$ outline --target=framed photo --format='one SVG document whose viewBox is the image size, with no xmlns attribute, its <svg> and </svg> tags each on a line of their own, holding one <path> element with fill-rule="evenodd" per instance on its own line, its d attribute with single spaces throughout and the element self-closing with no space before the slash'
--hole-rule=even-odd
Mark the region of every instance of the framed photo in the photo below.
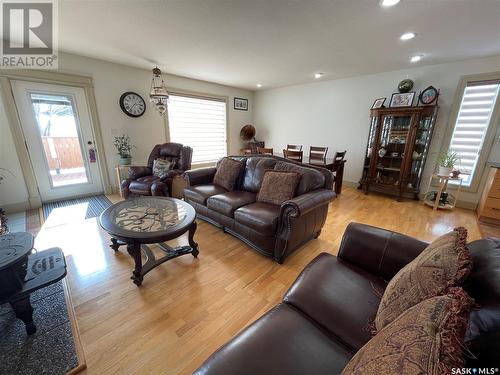
<svg viewBox="0 0 500 375">
<path fill-rule="evenodd" d="M 375 100 L 371 108 L 372 109 L 382 108 L 386 99 L 387 98 L 379 98 Z"/>
<path fill-rule="evenodd" d="M 415 92 L 409 92 L 407 93 L 396 93 L 392 94 L 390 103 L 390 107 L 411 107 L 412 105 L 415 94 Z"/>
<path fill-rule="evenodd" d="M 248 99 L 234 97 L 234 109 L 237 110 L 242 110 L 247 111 L 248 109 Z"/>
</svg>

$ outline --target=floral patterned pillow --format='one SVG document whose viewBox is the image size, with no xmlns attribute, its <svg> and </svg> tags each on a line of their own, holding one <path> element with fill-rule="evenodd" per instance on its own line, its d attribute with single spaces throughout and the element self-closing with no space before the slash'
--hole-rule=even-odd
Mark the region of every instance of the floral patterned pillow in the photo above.
<svg viewBox="0 0 500 375">
<path fill-rule="evenodd" d="M 264 175 L 260 189 L 257 197 L 257 201 L 280 205 L 287 200 L 291 199 L 295 196 L 295 192 L 301 176 L 297 172 L 285 171 L 267 170 Z"/>
<path fill-rule="evenodd" d="M 472 266 L 472 260 L 469 252 L 466 247 L 467 229 L 460 227 L 439 237 L 425 248 L 417 257 L 398 272 L 390 281 L 384 293 L 375 318 L 375 329 L 380 330 L 408 309 L 426 299 L 445 293 L 448 288 L 460 285 L 470 273 Z"/>
<path fill-rule="evenodd" d="M 217 170 L 214 177 L 213 183 L 230 191 L 232 191 L 234 188 L 242 170 L 244 168 L 244 164 L 237 160 L 226 157 L 221 160 L 218 166 Z"/>
<path fill-rule="evenodd" d="M 174 164 L 173 162 L 167 160 L 161 159 L 155 159 L 153 163 L 153 175 L 162 178 L 173 168 Z"/>
<path fill-rule="evenodd" d="M 463 358 L 464 338 L 473 301 L 461 288 L 450 288 L 448 294 L 427 299 L 408 309 L 379 332 L 366 344 L 359 350 L 343 370 L 342 375 L 354 374 L 358 375 L 371 374 L 399 374 L 412 375 L 429 374 L 433 375 L 452 374 L 452 368 L 463 368 Z"/>
</svg>

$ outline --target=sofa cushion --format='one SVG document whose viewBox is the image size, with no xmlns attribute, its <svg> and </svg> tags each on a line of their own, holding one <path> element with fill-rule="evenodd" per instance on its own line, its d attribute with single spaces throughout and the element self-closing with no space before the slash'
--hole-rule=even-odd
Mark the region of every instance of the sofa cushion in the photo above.
<svg viewBox="0 0 500 375">
<path fill-rule="evenodd" d="M 464 337 L 469 314 L 473 301 L 461 288 L 455 288 L 451 294 L 434 297 L 423 301 L 403 312 L 399 317 L 384 328 L 362 348 L 355 355 L 341 374 L 403 374 L 412 375 L 429 374 L 434 375 L 451 374 L 453 369 L 462 368 L 464 364 L 463 359 Z"/>
<path fill-rule="evenodd" d="M 254 193 L 243 191 L 235 190 L 228 192 L 212 196 L 207 199 L 207 207 L 210 209 L 230 217 L 232 217 L 235 210 L 239 208 L 248 204 L 254 203 L 256 200 L 256 196 Z"/>
<path fill-rule="evenodd" d="M 212 184 L 207 184 L 205 185 L 199 185 L 188 187 L 184 189 L 184 196 L 187 200 L 191 200 L 202 205 L 206 205 L 207 200 L 209 197 L 227 192 L 227 190 L 222 187 Z"/>
<path fill-rule="evenodd" d="M 147 195 L 151 195 L 151 185 L 157 181 L 160 181 L 160 177 L 152 175 L 148 175 L 150 176 L 141 177 L 136 180 L 131 181 L 129 186 L 129 190 L 134 193 L 138 194 Z"/>
<path fill-rule="evenodd" d="M 245 170 L 243 179 L 242 190 L 258 193 L 265 173 L 268 169 L 273 169 L 277 161 L 276 159 L 270 157 L 266 157 L 252 156 L 247 159 L 246 162 Z"/>
<path fill-rule="evenodd" d="M 386 282 L 382 279 L 359 268 L 352 264 L 330 254 L 323 253 L 318 256 L 305 268 L 285 295 L 284 301 L 302 311 L 328 330 L 347 346 L 354 351 L 358 350 L 371 339 L 370 325 L 376 313 L 381 297 L 386 286 Z"/>
<path fill-rule="evenodd" d="M 264 374 L 309 375 L 339 374 L 352 356 L 350 351 L 331 338 L 306 317 L 292 307 L 281 304 L 276 306 L 222 347 L 203 363 L 201 367 L 193 373 L 197 375 L 214 375 L 227 374 L 250 375 Z"/>
<path fill-rule="evenodd" d="M 299 174 L 295 172 L 269 170 L 265 172 L 261 187 L 257 196 L 257 201 L 280 205 L 287 200 L 292 199 L 295 195 L 296 188 L 300 178 Z"/>
<path fill-rule="evenodd" d="M 314 190 L 322 188 L 325 186 L 325 177 L 322 173 L 315 169 L 287 162 L 282 161 L 278 161 L 273 169 L 283 171 L 292 171 L 298 173 L 301 177 L 296 191 L 296 195 L 301 195 Z"/>
<path fill-rule="evenodd" d="M 404 267 L 392 278 L 387 287 L 380 304 L 375 320 L 376 329 L 379 330 L 394 320 L 403 312 L 425 299 L 444 293 L 448 287 L 457 285 L 464 281 L 471 271 L 472 263 L 469 252 L 465 247 L 467 232 L 465 228 L 456 228 L 455 230 L 439 237 L 426 247 L 415 259 Z"/>
<path fill-rule="evenodd" d="M 273 236 L 276 232 L 278 219 L 280 211 L 280 206 L 268 203 L 260 202 L 255 202 L 257 203 L 250 204 L 237 209 L 234 213 L 234 217 L 236 221 L 251 228 L 265 236 Z"/>
<path fill-rule="evenodd" d="M 239 161 L 226 157 L 221 160 L 218 166 L 217 170 L 214 177 L 213 183 L 224 188 L 229 191 L 233 190 L 243 168 L 244 168 L 244 164 Z"/>
</svg>

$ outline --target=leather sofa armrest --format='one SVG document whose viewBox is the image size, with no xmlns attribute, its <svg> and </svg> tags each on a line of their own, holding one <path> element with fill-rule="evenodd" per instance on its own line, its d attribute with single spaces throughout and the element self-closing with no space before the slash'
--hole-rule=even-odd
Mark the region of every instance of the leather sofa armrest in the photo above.
<svg viewBox="0 0 500 375">
<path fill-rule="evenodd" d="M 131 166 L 129 169 L 128 174 L 130 179 L 134 179 L 134 180 L 148 175 L 152 175 L 152 169 L 146 166 Z"/>
<path fill-rule="evenodd" d="M 204 168 L 196 169 L 185 171 L 184 176 L 187 182 L 187 186 L 192 186 L 212 183 L 214 177 L 217 170 L 215 167 Z"/>
<path fill-rule="evenodd" d="M 386 280 L 390 280 L 399 270 L 418 256 L 429 243 L 424 242 L 409 236 L 388 230 L 358 223 L 350 223 L 344 233 L 338 254 L 338 257 Z"/>
<path fill-rule="evenodd" d="M 162 176 L 160 180 L 164 182 L 166 180 L 174 178 L 174 177 L 182 175 L 185 171 L 184 171 L 180 169 L 174 169 L 168 171 Z"/>
<path fill-rule="evenodd" d="M 334 199 L 336 195 L 332 190 L 326 189 L 319 189 L 296 197 L 290 200 L 285 201 L 281 206 L 281 213 L 290 215 L 292 217 L 298 217 L 307 213 L 313 210 L 318 207 L 328 203 Z"/>
</svg>

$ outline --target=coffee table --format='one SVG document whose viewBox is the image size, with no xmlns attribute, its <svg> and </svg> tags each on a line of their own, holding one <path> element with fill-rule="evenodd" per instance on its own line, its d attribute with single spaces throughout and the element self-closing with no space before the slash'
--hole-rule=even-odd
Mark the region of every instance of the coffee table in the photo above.
<svg viewBox="0 0 500 375">
<path fill-rule="evenodd" d="M 191 254 L 196 258 L 199 252 L 198 245 L 194 240 L 194 236 L 197 226 L 195 219 L 196 215 L 193 207 L 184 201 L 174 198 L 149 196 L 151 197 L 135 197 L 115 204 L 106 209 L 101 215 L 99 220 L 101 227 L 112 236 L 110 247 L 117 252 L 120 246 L 127 245 L 127 251 L 134 260 L 135 266 L 131 278 L 137 286 L 141 285 L 145 274 L 161 264 L 167 261 L 186 254 Z M 188 238 L 189 245 L 173 248 L 164 243 L 180 236 L 189 231 Z M 155 244 L 165 255 L 158 259 L 147 244 Z M 142 254 L 144 254 L 145 262 L 143 263 Z"/>
</svg>

